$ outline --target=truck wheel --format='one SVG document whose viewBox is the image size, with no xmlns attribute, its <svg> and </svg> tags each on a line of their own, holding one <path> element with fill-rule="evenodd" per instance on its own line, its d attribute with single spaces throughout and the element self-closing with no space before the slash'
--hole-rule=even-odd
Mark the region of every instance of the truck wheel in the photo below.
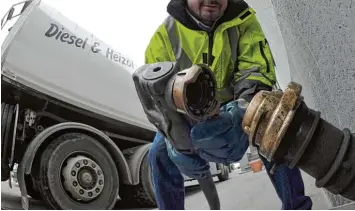
<svg viewBox="0 0 355 211">
<path fill-rule="evenodd" d="M 134 186 L 125 186 L 123 193 L 124 194 L 123 201 L 127 204 L 135 204 L 140 206 L 149 207 L 155 207 L 156 205 L 155 197 L 154 192 L 153 185 L 152 181 L 151 168 L 148 161 L 148 153 L 147 153 L 144 158 L 141 164 L 140 171 L 140 181 L 138 185 Z"/>
<path fill-rule="evenodd" d="M 229 171 L 228 167 L 222 164 L 221 165 L 221 172 L 218 176 L 219 181 L 225 181 L 229 179 Z"/>
<path fill-rule="evenodd" d="M 13 125 L 14 107 L 15 106 L 3 103 L 1 105 L 1 159 L 1 181 L 5 181 L 12 178 L 10 178 L 10 173 L 11 169 L 9 165 L 9 161 L 11 153 L 12 139 Z"/>
<path fill-rule="evenodd" d="M 39 177 L 40 191 L 44 200 L 54 209 L 93 209 L 97 210 L 108 209 L 112 209 L 115 204 L 118 197 L 119 181 L 119 176 L 115 164 L 107 150 L 96 140 L 88 135 L 77 133 L 67 133 L 55 139 L 49 144 L 41 155 Z"/>
</svg>

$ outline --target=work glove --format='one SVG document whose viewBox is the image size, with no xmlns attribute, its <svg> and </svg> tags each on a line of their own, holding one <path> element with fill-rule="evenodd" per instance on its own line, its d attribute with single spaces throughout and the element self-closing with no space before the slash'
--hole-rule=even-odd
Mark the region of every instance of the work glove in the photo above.
<svg viewBox="0 0 355 211">
<path fill-rule="evenodd" d="M 229 164 L 241 160 L 249 145 L 247 134 L 242 129 L 242 120 L 246 110 L 247 104 L 244 99 L 236 101 L 232 101 L 221 107 L 220 115 L 216 118 L 206 120 L 193 126 L 190 132 L 192 142 L 198 153 L 202 158 L 211 162 Z"/>
<path fill-rule="evenodd" d="M 209 162 L 202 158 L 197 154 L 186 154 L 182 153 L 175 149 L 167 139 L 165 139 L 165 140 L 167 147 L 168 155 L 170 158 L 178 168 L 180 172 L 187 176 L 197 180 L 201 179 L 205 179 L 209 170 Z"/>
</svg>

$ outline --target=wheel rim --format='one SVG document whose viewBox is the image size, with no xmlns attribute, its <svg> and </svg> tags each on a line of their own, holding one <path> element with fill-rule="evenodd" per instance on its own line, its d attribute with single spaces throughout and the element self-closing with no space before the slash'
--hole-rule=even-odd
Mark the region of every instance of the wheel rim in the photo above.
<svg viewBox="0 0 355 211">
<path fill-rule="evenodd" d="M 85 156 L 80 155 L 80 156 L 73 157 L 68 159 L 67 164 L 62 170 L 62 175 L 64 178 L 64 189 L 70 193 L 75 200 L 80 201 L 86 201 L 84 202 L 90 201 L 98 197 L 101 193 L 104 187 L 104 174 L 100 166 L 96 162 L 89 158 Z"/>
</svg>

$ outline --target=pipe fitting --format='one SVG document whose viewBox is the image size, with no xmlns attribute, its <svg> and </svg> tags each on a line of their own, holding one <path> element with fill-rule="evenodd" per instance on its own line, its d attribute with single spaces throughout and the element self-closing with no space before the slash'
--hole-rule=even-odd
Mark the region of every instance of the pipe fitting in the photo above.
<svg viewBox="0 0 355 211">
<path fill-rule="evenodd" d="M 260 92 L 254 96 L 245 114 L 242 124 L 243 129 L 249 136 L 250 143 L 258 148 L 261 155 L 271 162 L 278 164 L 283 164 L 291 168 L 298 167 L 311 176 L 316 179 L 316 186 L 320 188 L 325 188 L 334 194 L 338 194 L 355 201 L 355 136 L 351 134 L 348 129 L 340 130 L 320 117 L 320 112 L 315 111 L 307 107 L 301 95 L 302 86 L 292 81 L 287 87 L 285 92 L 277 91 L 268 92 L 264 91 Z"/>
<path fill-rule="evenodd" d="M 249 136 L 249 140 L 253 146 L 258 147 L 260 154 L 266 158 L 270 162 L 281 142 L 295 113 L 295 110 L 299 104 L 300 100 L 302 100 L 301 94 L 302 86 L 294 82 L 291 82 L 286 88 L 285 92 L 277 91 L 262 91 L 256 94 L 250 103 L 243 118 L 242 125 L 243 129 Z"/>
<path fill-rule="evenodd" d="M 178 111 L 185 114 L 190 118 L 197 121 L 200 121 L 211 116 L 213 116 L 219 112 L 219 103 L 216 99 L 216 83 L 214 75 L 210 69 L 204 65 L 193 65 L 192 67 L 177 73 L 173 85 L 173 97 L 174 103 Z"/>
<path fill-rule="evenodd" d="M 161 134 L 168 139 L 175 148 L 186 153 L 193 150 L 192 142 L 190 136 L 190 127 L 195 123 L 213 116 L 219 112 L 219 103 L 216 98 L 216 81 L 213 72 L 206 66 L 202 64 L 196 65 L 184 70 L 181 69 L 178 63 L 172 62 L 160 62 L 162 63 L 147 64 L 140 67 L 133 74 L 133 78 L 138 96 L 140 100 L 145 113 L 152 124 L 154 124 Z"/>
</svg>

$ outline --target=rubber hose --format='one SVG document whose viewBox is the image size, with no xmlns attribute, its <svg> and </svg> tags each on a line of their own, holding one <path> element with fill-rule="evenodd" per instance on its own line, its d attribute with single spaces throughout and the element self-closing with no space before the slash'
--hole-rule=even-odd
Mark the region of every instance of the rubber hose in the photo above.
<svg viewBox="0 0 355 211">
<path fill-rule="evenodd" d="M 311 176 L 316 179 L 316 185 L 317 187 L 326 189 L 334 194 L 339 194 L 351 200 L 355 200 L 355 136 L 347 129 L 341 130 L 320 117 L 320 113 L 308 108 L 303 101 L 296 111 L 295 116 L 290 125 L 279 147 L 275 154 L 275 158 L 286 161 L 286 165 L 292 168 L 296 165 Z"/>
<path fill-rule="evenodd" d="M 210 207 L 210 210 L 220 210 L 220 202 L 217 190 L 216 189 L 215 182 L 214 184 L 213 178 L 210 172 L 208 172 L 206 179 L 197 180 L 207 200 Z"/>
</svg>

